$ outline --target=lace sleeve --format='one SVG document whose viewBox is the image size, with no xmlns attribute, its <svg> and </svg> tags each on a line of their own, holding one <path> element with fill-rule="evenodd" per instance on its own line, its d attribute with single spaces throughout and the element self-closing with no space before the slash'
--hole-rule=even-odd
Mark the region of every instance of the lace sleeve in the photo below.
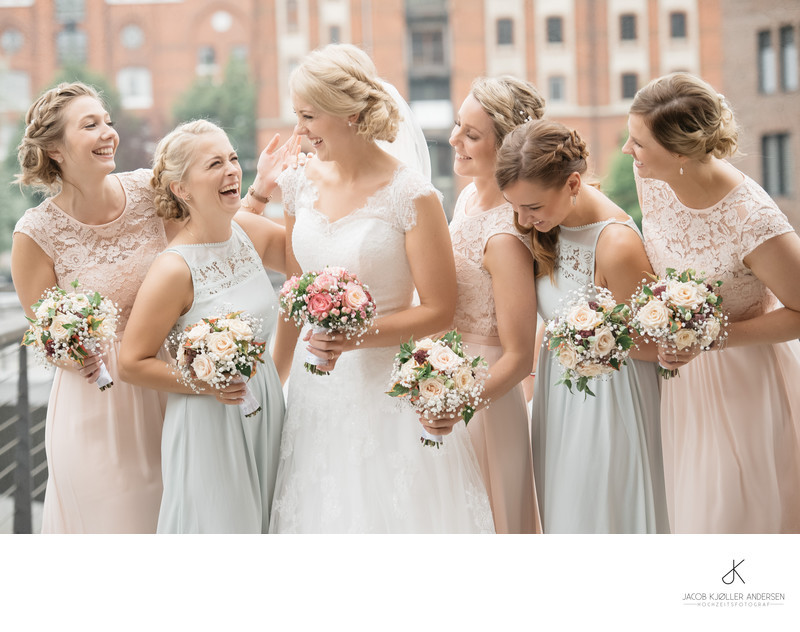
<svg viewBox="0 0 800 632">
<path fill-rule="evenodd" d="M 48 230 L 50 223 L 44 210 L 48 203 L 46 199 L 40 206 L 33 208 L 27 210 L 17 222 L 14 229 L 13 233 L 21 233 L 31 238 L 42 250 L 48 257 L 53 258 L 54 246 L 50 230 Z"/>
<path fill-rule="evenodd" d="M 507 234 L 517 238 L 530 250 L 529 238 L 517 231 L 513 218 L 513 209 L 510 204 L 500 207 L 492 212 L 492 217 L 486 224 L 482 238 L 482 247 L 484 251 L 490 238 L 499 234 Z"/>
<path fill-rule="evenodd" d="M 405 166 L 398 174 L 392 196 L 396 211 L 395 219 L 399 228 L 405 233 L 416 227 L 417 217 L 416 199 L 434 192 L 441 206 L 444 195 L 419 173 Z"/>
<path fill-rule="evenodd" d="M 742 259 L 748 255 L 759 246 L 773 237 L 794 231 L 787 218 L 771 199 L 750 198 L 750 202 L 755 206 L 747 210 L 745 217 L 739 228 L 740 232 L 739 238 L 741 247 L 740 254 Z"/>
<path fill-rule="evenodd" d="M 301 178 L 304 174 L 304 167 L 287 168 L 279 175 L 276 181 L 281 190 L 284 211 L 293 217 L 296 213 L 296 204 L 297 192 Z"/>
<path fill-rule="evenodd" d="M 632 162 L 631 166 L 633 171 L 634 178 L 636 187 L 638 200 L 641 209 L 642 206 L 642 180 L 638 173 L 636 166 Z"/>
</svg>

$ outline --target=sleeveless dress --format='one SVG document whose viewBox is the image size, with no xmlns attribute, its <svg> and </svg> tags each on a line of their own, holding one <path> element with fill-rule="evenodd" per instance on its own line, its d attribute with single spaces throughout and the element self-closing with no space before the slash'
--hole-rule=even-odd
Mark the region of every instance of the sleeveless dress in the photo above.
<svg viewBox="0 0 800 632">
<path fill-rule="evenodd" d="M 42 533 L 155 533 L 161 495 L 160 440 L 166 396 L 156 391 L 122 382 L 118 374 L 118 352 L 137 291 L 152 261 L 167 244 L 163 221 L 155 214 L 149 182 L 152 171 L 143 169 L 116 175 L 123 187 L 127 199 L 121 217 L 102 225 L 83 224 L 64 212 L 49 198 L 26 212 L 16 225 L 15 230 L 32 238 L 53 261 L 59 287 L 69 291 L 74 280 L 78 279 L 82 290 L 95 290 L 115 301 L 120 309 L 117 337 L 103 352 L 104 361 L 114 382 L 113 387 L 101 392 L 96 384 L 90 384 L 76 373 L 56 368 L 47 411 L 45 438 L 48 472 L 42 520 Z"/>
<path fill-rule="evenodd" d="M 563 371 L 549 350 L 546 339 L 540 351 L 532 408 L 532 437 L 535 478 L 540 509 L 545 533 L 663 533 L 669 530 L 665 495 L 659 420 L 659 383 L 656 363 L 628 359 L 626 365 L 608 379 L 592 381 L 591 387 L 596 397 L 571 392 L 563 385 L 556 385 Z M 572 291 L 594 283 L 596 246 L 601 233 L 610 223 L 618 223 L 613 219 L 578 227 L 560 227 L 559 246 L 554 285 L 547 276 L 537 279 L 538 310 L 544 319 L 551 320 L 563 307 L 558 303 Z M 639 234 L 632 218 L 623 223 Z M 620 302 L 629 297 L 614 297 Z"/>
<path fill-rule="evenodd" d="M 262 411 L 247 419 L 238 405 L 225 405 L 209 395 L 169 393 L 162 442 L 164 492 L 158 523 L 158 533 L 267 533 L 277 468 L 281 429 L 285 410 L 281 383 L 269 353 L 265 352 L 263 360 L 248 382 L 249 389 L 262 406 Z M 193 305 L 174 325 L 173 332 L 182 332 L 186 326 L 222 313 L 242 310 L 261 320 L 261 331 L 256 338 L 267 343 L 267 349 L 277 321 L 278 302 L 260 258 L 245 231 L 233 221 L 231 237 L 225 242 L 173 246 L 165 251 L 179 253 L 191 270 L 194 293 Z"/>
<path fill-rule="evenodd" d="M 415 413 L 387 394 L 396 346 L 353 350 L 342 354 L 330 375 L 318 377 L 303 370 L 306 344 L 300 336 L 296 349 L 288 388 L 287 411 L 271 527 L 273 532 L 329 533 L 349 532 L 396 533 L 494 532 L 490 507 L 466 428 L 460 422 L 438 450 L 420 445 L 421 426 Z M 330 265 L 346 267 L 368 286 L 381 316 L 410 308 L 415 287 L 405 250 L 405 233 L 417 223 L 413 199 L 436 190 L 421 175 L 407 167 L 399 167 L 390 184 L 376 191 L 363 207 L 332 223 L 314 207 L 318 194 L 302 168 L 284 171 L 279 179 L 287 212 L 296 216 L 293 237 L 294 252 L 304 272 Z"/>
<path fill-rule="evenodd" d="M 680 369 L 679 377 L 664 381 L 662 388 L 662 421 L 668 501 L 672 530 L 679 533 L 800 533 L 800 341 L 744 346 L 703 353 Z M 643 214 L 643 230 L 647 252 L 656 274 L 664 274 L 667 267 L 679 270 L 690 268 L 705 272 L 708 280 L 721 280 L 722 307 L 732 322 L 753 318 L 779 306 L 774 294 L 747 268 L 743 259 L 763 242 L 794 230 L 768 194 L 748 176 L 714 206 L 699 210 L 683 206 L 665 182 L 637 177 Z"/>
<path fill-rule="evenodd" d="M 476 413 L 467 426 L 480 466 L 491 504 L 497 533 L 541 533 L 533 476 L 528 411 L 521 384 L 517 384 L 507 393 Z M 473 182 L 461 192 L 456 204 L 450 230 L 453 245 L 458 287 L 454 326 L 462 336 L 466 353 L 484 357 L 491 367 L 501 357 L 503 350 L 499 338 L 491 275 L 482 264 L 487 242 L 495 235 L 508 233 L 527 245 L 527 238 L 515 229 L 512 206 L 507 203 L 474 215 L 466 214 L 467 201 L 477 192 Z"/>
</svg>

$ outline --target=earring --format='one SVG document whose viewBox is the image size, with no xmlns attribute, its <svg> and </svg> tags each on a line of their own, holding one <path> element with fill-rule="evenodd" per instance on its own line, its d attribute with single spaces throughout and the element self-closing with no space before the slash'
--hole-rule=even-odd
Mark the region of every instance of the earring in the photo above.
<svg viewBox="0 0 800 632">
<path fill-rule="evenodd" d="M 577 199 L 577 194 L 572 196 L 571 197 L 571 202 L 573 207 L 577 206 L 576 205 Z"/>
<path fill-rule="evenodd" d="M 348 127 L 352 127 L 353 124 L 352 121 L 348 120 Z"/>
<path fill-rule="evenodd" d="M 680 175 L 684 175 L 684 171 L 682 166 L 681 165 L 679 172 Z"/>
</svg>

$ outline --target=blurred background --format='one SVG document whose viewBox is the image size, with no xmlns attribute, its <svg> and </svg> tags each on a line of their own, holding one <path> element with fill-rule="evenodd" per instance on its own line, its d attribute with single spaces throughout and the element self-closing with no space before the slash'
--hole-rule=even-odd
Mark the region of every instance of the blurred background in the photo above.
<svg viewBox="0 0 800 632">
<path fill-rule="evenodd" d="M 308 51 L 331 42 L 352 42 L 371 54 L 382 77 L 393 83 L 409 102 L 427 136 L 435 185 L 442 191 L 448 216 L 464 183 L 453 176 L 449 136 L 454 116 L 475 76 L 509 74 L 534 82 L 547 100 L 546 115 L 578 130 L 590 145 L 592 169 L 606 192 L 635 218 L 640 218 L 630 158 L 619 151 L 626 136 L 627 110 L 637 90 L 653 78 L 679 69 L 701 76 L 726 96 L 742 128 L 741 154 L 732 162 L 766 188 L 796 228 L 800 228 L 800 203 L 797 190 L 800 174 L 800 91 L 799 76 L 800 0 L 26 0 L 0 0 L 0 531 L 30 528 L 31 511 L 9 502 L 12 497 L 41 499 L 47 474 L 41 438 L 50 375 L 29 366 L 18 345 L 25 323 L 9 278 L 9 251 L 13 226 L 22 213 L 42 199 L 11 184 L 24 113 L 40 92 L 60 81 L 82 80 L 101 87 L 121 138 L 116 164 L 119 171 L 148 166 L 156 141 L 180 121 L 201 117 L 213 119 L 227 130 L 242 159 L 246 185 L 252 180 L 256 156 L 276 131 L 288 138 L 295 122 L 287 86 L 288 75 Z M 280 204 L 271 204 L 268 213 L 280 216 Z M 33 504 L 34 532 L 38 504 Z"/>
</svg>

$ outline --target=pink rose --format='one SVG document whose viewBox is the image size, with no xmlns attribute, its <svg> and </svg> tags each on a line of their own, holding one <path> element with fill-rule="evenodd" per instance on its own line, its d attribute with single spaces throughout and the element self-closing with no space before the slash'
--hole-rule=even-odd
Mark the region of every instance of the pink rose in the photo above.
<svg viewBox="0 0 800 632">
<path fill-rule="evenodd" d="M 359 309 L 367 303 L 368 299 L 366 294 L 361 286 L 351 282 L 346 285 L 344 293 L 344 301 L 345 305 L 353 309 Z"/>
<path fill-rule="evenodd" d="M 337 285 L 337 280 L 332 274 L 323 273 L 316 277 L 316 278 L 309 289 L 313 291 L 326 291 L 335 290 Z"/>
<path fill-rule="evenodd" d="M 333 305 L 333 303 L 329 295 L 323 293 L 321 294 L 316 294 L 309 297 L 307 305 L 309 311 L 312 315 L 320 318 L 324 318 L 323 315 L 328 313 Z"/>
</svg>

